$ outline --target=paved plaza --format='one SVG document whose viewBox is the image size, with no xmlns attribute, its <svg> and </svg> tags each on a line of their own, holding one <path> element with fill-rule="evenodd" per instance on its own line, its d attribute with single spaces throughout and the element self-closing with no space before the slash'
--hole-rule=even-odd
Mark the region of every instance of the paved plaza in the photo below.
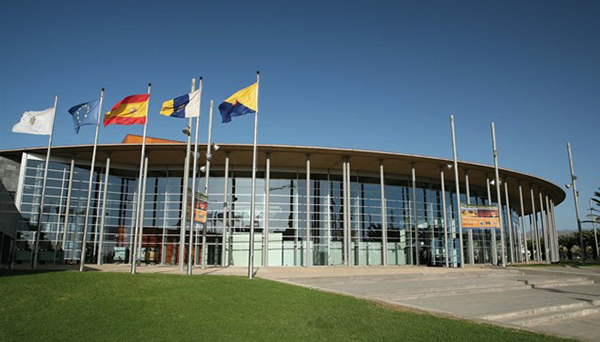
<svg viewBox="0 0 600 342">
<path fill-rule="evenodd" d="M 350 295 L 380 302 L 461 318 L 589 341 L 600 341 L 600 269 L 541 270 L 533 269 L 485 269 L 485 268 L 458 270 L 413 269 L 407 268 L 404 273 L 390 274 L 308 277 L 298 276 L 280 280 L 317 289 Z"/>
</svg>

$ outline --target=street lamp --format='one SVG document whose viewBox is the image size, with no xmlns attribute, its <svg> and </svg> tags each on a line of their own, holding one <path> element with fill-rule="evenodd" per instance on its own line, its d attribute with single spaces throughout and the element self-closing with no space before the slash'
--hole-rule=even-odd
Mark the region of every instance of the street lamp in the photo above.
<svg viewBox="0 0 600 342">
<path fill-rule="evenodd" d="M 576 215 L 577 223 L 579 234 L 579 242 L 580 248 L 582 252 L 582 264 L 585 264 L 586 255 L 584 247 L 582 229 L 580 215 L 578 198 L 579 194 L 576 188 L 576 182 L 577 178 L 574 172 L 574 169 L 572 156 L 571 147 L 570 143 L 567 143 L 568 156 L 569 160 L 571 177 L 571 183 L 566 185 L 568 188 L 573 187 L 573 191 L 575 206 Z"/>
</svg>

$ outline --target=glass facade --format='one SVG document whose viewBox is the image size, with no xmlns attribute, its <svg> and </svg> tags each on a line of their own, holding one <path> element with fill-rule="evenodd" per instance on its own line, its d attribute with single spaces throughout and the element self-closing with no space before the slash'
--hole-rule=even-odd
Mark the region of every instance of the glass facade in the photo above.
<svg viewBox="0 0 600 342">
<path fill-rule="evenodd" d="M 305 169 L 281 169 L 275 166 L 271 168 L 269 189 L 265 189 L 265 169 L 257 172 L 254 256 L 254 264 L 259 266 L 267 259 L 269 266 L 306 266 L 306 248 L 309 252 L 310 266 L 361 265 L 383 265 L 385 253 L 389 265 L 445 265 L 444 223 L 440 179 L 417 178 L 414 190 L 410 176 L 386 174 L 384 183 L 385 195 L 386 235 L 383 230 L 381 185 L 379 175 L 354 171 L 350 173 L 348 255 L 344 255 L 344 190 L 342 169 L 311 169 L 308 201 Z M 228 176 L 227 193 L 224 197 L 225 178 L 223 165 L 213 165 L 210 172 L 208 197 L 209 201 L 206 227 L 196 223 L 193 255 L 197 265 L 205 258 L 206 265 L 246 266 L 248 261 L 250 216 L 251 173 L 249 168 L 232 167 Z M 100 160 L 94 172 L 85 258 L 86 263 L 123 263 L 131 263 L 138 170 L 114 164 L 109 168 L 108 187 L 105 183 L 107 171 Z M 70 160 L 52 160 L 49 169 L 40 240 L 39 264 L 80 263 L 89 174 L 90 169 L 77 160 L 72 171 Z M 182 165 L 150 166 L 148 171 L 144 198 L 142 248 L 139 258 L 143 264 L 178 264 L 180 259 L 182 192 Z M 15 263 L 27 263 L 31 261 L 39 210 L 44 163 L 41 158 L 28 154 L 21 189 L 20 208 L 24 222 L 18 230 L 14 259 Z M 453 185 L 447 182 L 445 194 L 450 264 L 460 264 L 459 235 L 456 228 L 457 200 Z M 497 234 L 496 251 L 501 261 L 499 230 L 473 230 L 473 258 L 476 263 L 491 263 L 493 234 Z M 470 203 L 488 204 L 487 190 L 470 187 Z M 513 231 L 520 231 L 518 214 L 513 210 L 508 216 L 504 205 L 505 222 L 511 217 Z M 465 263 L 471 260 L 467 229 L 463 234 Z M 202 174 L 195 187 L 202 191 L 206 182 Z M 262 238 L 268 222 L 267 246 Z M 465 189 L 461 189 L 461 202 L 466 202 Z M 268 214 L 265 206 L 267 195 L 269 199 Z M 505 237 L 509 238 L 508 228 L 505 224 Z M 103 225 L 102 214 L 104 206 L 106 211 Z M 307 207 L 311 215 L 307 224 Z M 518 234 L 513 234 L 516 247 Z"/>
</svg>

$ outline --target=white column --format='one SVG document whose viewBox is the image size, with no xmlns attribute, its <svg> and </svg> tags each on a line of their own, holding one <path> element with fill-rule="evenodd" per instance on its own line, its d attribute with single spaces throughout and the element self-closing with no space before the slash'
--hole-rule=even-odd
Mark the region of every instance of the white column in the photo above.
<svg viewBox="0 0 600 342">
<path fill-rule="evenodd" d="M 228 265 L 227 258 L 227 242 L 228 220 L 228 200 L 229 196 L 228 192 L 229 174 L 229 160 L 230 154 L 226 151 L 224 177 L 223 200 L 223 216 L 222 239 L 222 244 L 221 267 L 225 267 Z"/>
<path fill-rule="evenodd" d="M 308 153 L 306 156 L 306 214 L 305 249 L 305 266 L 310 268 L 311 264 L 311 253 L 312 249 L 311 242 L 311 196 L 310 191 L 311 187 L 310 166 L 310 156 Z"/>
<path fill-rule="evenodd" d="M 520 217 L 522 232 L 522 241 L 523 245 L 521 251 L 522 252 L 524 252 L 525 256 L 525 263 L 529 263 L 528 247 L 527 242 L 525 230 L 525 215 L 524 210 L 523 195 L 521 182 L 519 181 L 518 185 L 519 191 L 520 209 L 521 213 Z"/>
<path fill-rule="evenodd" d="M 507 218 L 508 222 L 507 223 L 509 232 L 510 262 L 511 264 L 515 262 L 515 253 L 513 241 L 512 217 L 511 213 L 509 197 L 508 184 L 507 180 L 505 177 L 504 182 L 505 198 L 507 210 Z"/>
<path fill-rule="evenodd" d="M 381 199 L 381 211 L 382 233 L 382 260 L 383 266 L 388 266 L 388 254 L 387 223 L 387 211 L 385 193 L 385 180 L 384 167 L 383 160 L 380 160 L 380 177 Z"/>
<path fill-rule="evenodd" d="M 107 195 L 109 186 L 110 168 L 110 156 L 107 156 L 105 166 L 105 175 L 104 190 L 102 204 L 101 220 L 100 229 L 97 264 L 101 265 L 102 263 L 104 236 L 106 213 Z"/>
<path fill-rule="evenodd" d="M 63 231 L 61 247 L 63 250 L 63 255 L 66 256 L 66 242 L 68 230 L 68 225 L 70 213 L 70 206 L 72 189 L 74 172 L 75 164 L 75 155 L 71 159 L 70 168 L 69 179 L 65 209 L 65 215 L 63 227 Z"/>
<path fill-rule="evenodd" d="M 412 186 L 413 203 L 412 201 L 413 221 L 414 226 L 413 235 L 413 241 L 410 242 L 414 244 L 414 258 L 416 266 L 420 266 L 419 249 L 419 240 L 418 235 L 419 231 L 418 226 L 417 201 L 416 182 L 416 175 L 415 164 L 411 162 Z"/>
<path fill-rule="evenodd" d="M 445 267 L 449 268 L 449 243 L 448 239 L 447 218 L 445 188 L 444 166 L 441 166 L 440 169 L 441 192 L 442 198 L 442 211 L 443 219 L 442 217 L 444 234 L 445 258 Z"/>
<path fill-rule="evenodd" d="M 270 193 L 270 154 L 268 151 L 266 154 L 266 162 L 265 185 L 264 210 L 264 218 L 263 241 L 263 267 L 268 267 L 269 261 L 269 231 Z"/>
<path fill-rule="evenodd" d="M 474 256 L 474 248 L 473 233 L 473 229 L 468 229 L 468 239 L 469 247 L 468 245 L 469 251 L 469 260 L 471 265 L 475 265 Z M 466 194 L 467 204 L 471 204 L 470 195 L 470 186 L 469 181 L 468 170 L 465 169 L 465 180 Z"/>
<path fill-rule="evenodd" d="M 498 262 L 497 255 L 497 249 L 496 234 L 496 230 L 494 229 L 490 229 L 492 244 L 492 263 L 496 266 Z M 490 181 L 488 175 L 486 174 L 487 195 L 488 197 L 488 205 L 493 205 L 491 192 Z"/>
</svg>

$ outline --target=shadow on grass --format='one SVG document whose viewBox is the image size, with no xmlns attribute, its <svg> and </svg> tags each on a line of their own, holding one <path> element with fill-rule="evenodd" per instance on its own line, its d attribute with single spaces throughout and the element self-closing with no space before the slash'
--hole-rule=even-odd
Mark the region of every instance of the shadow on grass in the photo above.
<svg viewBox="0 0 600 342">
<path fill-rule="evenodd" d="M 37 270 L 17 269 L 0 269 L 0 278 L 10 277 L 14 276 L 18 276 L 31 275 L 47 273 L 61 272 L 68 271 L 67 269 L 47 269 Z"/>
</svg>

